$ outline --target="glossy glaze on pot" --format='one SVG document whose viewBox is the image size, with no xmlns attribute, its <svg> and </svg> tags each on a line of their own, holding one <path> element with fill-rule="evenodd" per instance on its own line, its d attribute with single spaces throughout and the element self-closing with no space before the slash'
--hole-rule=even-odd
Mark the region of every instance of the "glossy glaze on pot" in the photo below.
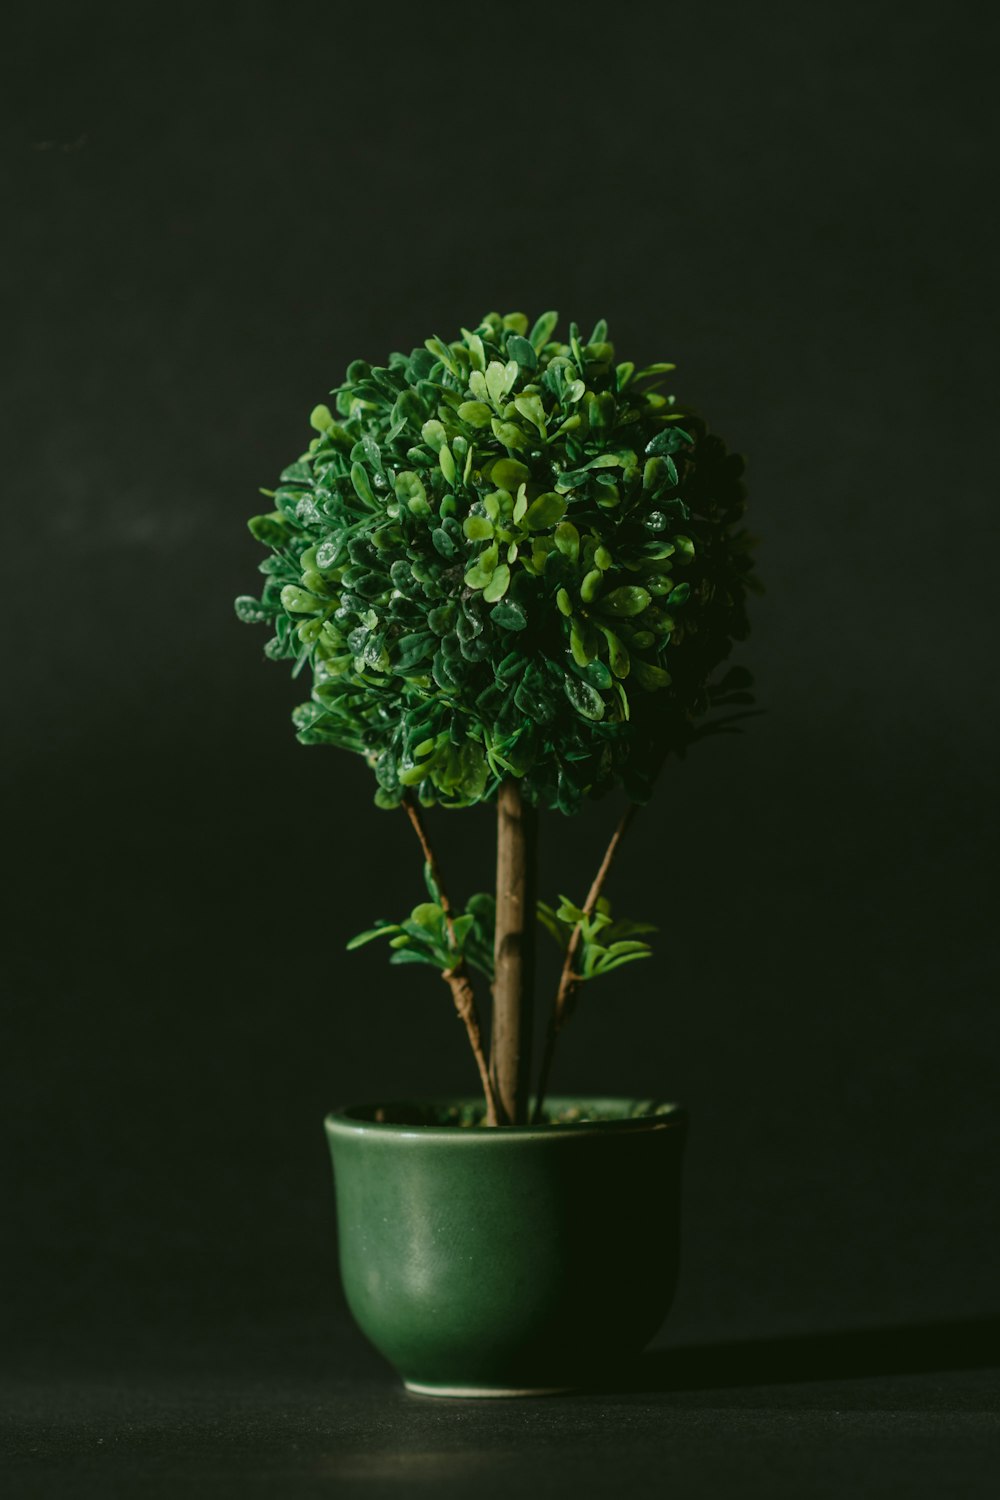
<svg viewBox="0 0 1000 1500">
<path fill-rule="evenodd" d="M 378 1123 L 374 1105 L 349 1107 L 327 1116 L 326 1128 L 334 1165 L 341 1269 L 347 1301 L 360 1327 L 412 1388 L 432 1394 L 473 1395 L 517 1394 L 584 1384 L 642 1349 L 660 1326 L 672 1301 L 678 1262 L 681 1165 L 687 1115 L 676 1105 L 634 1118 L 635 1100 L 553 1099 L 552 1108 L 617 1116 L 565 1124 L 497 1128 Z M 387 1105 L 379 1110 L 391 1121 L 408 1107 Z"/>
</svg>

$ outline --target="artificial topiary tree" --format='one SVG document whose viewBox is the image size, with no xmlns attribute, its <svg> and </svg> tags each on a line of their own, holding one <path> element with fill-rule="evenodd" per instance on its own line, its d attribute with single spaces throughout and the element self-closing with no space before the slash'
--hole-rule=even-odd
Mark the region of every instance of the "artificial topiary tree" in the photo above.
<svg viewBox="0 0 1000 1500">
<path fill-rule="evenodd" d="M 378 806 L 404 809 L 422 844 L 429 898 L 401 923 L 380 922 L 348 946 L 387 936 L 395 963 L 427 962 L 443 972 L 474 1049 L 490 1124 L 523 1122 L 528 1105 L 535 916 L 565 952 L 534 1109 L 540 1117 L 556 1034 L 571 1012 L 580 983 L 649 954 L 642 924 L 614 922 L 602 893 L 609 866 L 635 807 L 648 799 L 664 759 L 704 734 L 732 727 L 749 698 L 746 671 L 715 672 L 747 629 L 745 598 L 752 580 L 739 457 L 659 386 L 672 365 L 617 363 L 602 320 L 585 343 L 572 324 L 566 344 L 555 338 L 557 315 L 490 314 L 450 344 L 437 337 L 379 367 L 357 359 L 336 393 L 336 414 L 318 405 L 308 451 L 281 474 L 272 512 L 252 518 L 249 530 L 269 549 L 262 597 L 236 600 L 240 619 L 274 625 L 265 653 L 312 670 L 312 695 L 292 716 L 302 743 L 336 745 L 363 755 L 376 774 Z M 572 812 L 619 785 L 630 802 L 582 906 L 535 902 L 537 809 Z M 474 895 L 460 912 L 449 899 L 419 808 L 436 804 L 458 809 L 489 800 L 498 803 L 497 896 Z M 470 971 L 493 982 L 491 1057 L 486 1061 Z"/>
</svg>

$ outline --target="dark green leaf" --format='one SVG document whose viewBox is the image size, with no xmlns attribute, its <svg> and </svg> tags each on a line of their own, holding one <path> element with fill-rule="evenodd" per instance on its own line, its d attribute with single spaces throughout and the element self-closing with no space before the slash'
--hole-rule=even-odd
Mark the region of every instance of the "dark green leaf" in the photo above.
<svg viewBox="0 0 1000 1500">
<path fill-rule="evenodd" d="M 513 334 L 508 337 L 507 344 L 507 352 L 509 357 L 515 359 L 522 368 L 533 371 L 537 366 L 538 362 L 537 354 L 531 342 L 520 335 Z"/>
<path fill-rule="evenodd" d="M 523 630 L 527 624 L 527 616 L 521 605 L 509 599 L 505 600 L 494 607 L 489 616 L 495 624 L 503 629 L 514 631 Z"/>
<path fill-rule="evenodd" d="M 567 676 L 564 680 L 564 690 L 566 695 L 576 712 L 589 720 L 598 721 L 604 717 L 605 709 L 604 701 L 596 690 L 578 679 Z"/>
</svg>

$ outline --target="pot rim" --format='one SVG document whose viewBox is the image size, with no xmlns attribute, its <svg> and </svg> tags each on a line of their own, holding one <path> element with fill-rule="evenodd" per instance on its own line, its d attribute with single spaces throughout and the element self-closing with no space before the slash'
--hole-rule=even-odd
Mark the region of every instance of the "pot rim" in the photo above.
<svg viewBox="0 0 1000 1500">
<path fill-rule="evenodd" d="M 565 1107 L 621 1108 L 624 1112 L 647 1107 L 649 1112 L 637 1115 L 624 1113 L 618 1118 L 489 1127 L 398 1123 L 367 1118 L 378 1110 L 468 1107 L 483 1102 L 474 1096 L 454 1096 L 401 1100 L 397 1099 L 363 1104 L 340 1105 L 325 1116 L 324 1125 L 327 1135 L 354 1136 L 376 1135 L 410 1139 L 493 1143 L 494 1150 L 497 1142 L 523 1142 L 530 1139 L 550 1141 L 567 1137 L 686 1129 L 688 1118 L 686 1106 L 672 1101 L 608 1095 L 580 1095 L 551 1095 L 547 1102 L 550 1106 Z"/>
</svg>

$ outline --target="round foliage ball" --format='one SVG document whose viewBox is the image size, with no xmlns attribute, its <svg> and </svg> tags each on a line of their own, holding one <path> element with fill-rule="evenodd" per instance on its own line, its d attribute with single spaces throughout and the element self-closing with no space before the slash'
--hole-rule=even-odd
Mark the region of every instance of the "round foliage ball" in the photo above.
<svg viewBox="0 0 1000 1500">
<path fill-rule="evenodd" d="M 312 696 L 293 715 L 300 741 L 338 746 L 364 755 L 375 772 L 378 804 L 393 807 L 410 788 L 422 802 L 458 807 L 489 800 L 504 777 L 517 777 L 531 802 L 568 812 L 619 784 L 633 801 L 645 800 L 666 754 L 683 752 L 712 704 L 746 698 L 738 672 L 712 683 L 715 671 L 747 629 L 745 604 L 751 566 L 740 461 L 702 421 L 659 388 L 671 365 L 618 363 L 603 320 L 585 342 L 574 324 L 565 343 L 556 338 L 557 315 L 490 314 L 449 344 L 434 336 L 408 355 L 393 353 L 384 367 L 352 362 L 331 410 L 317 406 L 309 451 L 283 472 L 271 512 L 250 520 L 252 534 L 269 549 L 262 597 L 237 599 L 239 617 L 275 627 L 265 653 L 311 670 Z"/>
</svg>

